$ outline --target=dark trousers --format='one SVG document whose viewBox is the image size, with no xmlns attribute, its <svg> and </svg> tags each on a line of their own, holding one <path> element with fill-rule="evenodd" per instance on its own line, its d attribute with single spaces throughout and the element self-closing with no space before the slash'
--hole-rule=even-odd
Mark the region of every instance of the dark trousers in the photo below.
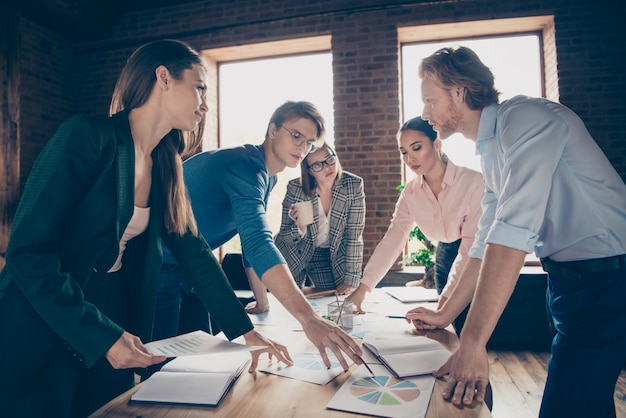
<svg viewBox="0 0 626 418">
<path fill-rule="evenodd" d="M 452 265 L 458 254 L 461 241 L 461 239 L 450 243 L 443 242 L 439 242 L 436 248 L 435 259 L 435 283 L 438 294 L 441 294 L 447 282 L 449 273 L 451 269 Z"/>
<path fill-rule="evenodd" d="M 113 369 L 106 357 L 102 357 L 92 368 L 84 370 L 78 378 L 75 389 L 72 410 L 72 417 L 84 417 L 110 400 L 134 386 L 134 371 L 130 369 Z M 126 288 L 127 282 L 123 271 L 110 274 L 99 274 L 91 279 L 85 290 L 85 299 L 98 306 L 100 310 L 121 327 L 126 329 L 129 322 L 129 293 Z"/>
<path fill-rule="evenodd" d="M 614 400 L 615 385 L 626 359 L 626 256 L 607 258 L 605 263 L 612 271 L 602 271 L 602 261 L 592 260 L 588 262 L 556 263 L 546 260 L 541 260 L 548 275 L 547 306 L 555 335 L 552 345 L 552 353 L 540 411 L 539 418 L 582 417 L 614 418 L 616 414 Z"/>
<path fill-rule="evenodd" d="M 203 330 L 211 334 L 212 330 L 208 311 L 187 280 L 182 270 L 177 264 L 163 263 L 158 281 L 153 332 L 153 340 L 159 340 L 197 330 Z"/>
<path fill-rule="evenodd" d="M 0 416 L 4 418 L 54 417 L 65 418 L 80 415 L 72 414 L 72 401 L 78 375 L 83 371 L 84 367 L 59 343 L 50 354 L 43 368 L 39 369 L 37 376 L 28 385 L 21 393 L 13 393 L 0 389 Z"/>
<path fill-rule="evenodd" d="M 157 289 L 152 340 L 160 340 L 198 330 L 202 330 L 209 333 L 213 333 L 213 328 L 208 311 L 189 283 L 179 265 L 163 262 L 157 284 Z M 150 366 L 142 373 L 141 380 L 145 380 L 161 369 L 166 362 Z"/>
<path fill-rule="evenodd" d="M 442 294 L 441 293 L 447 283 L 449 273 L 454 262 L 458 254 L 458 251 L 461 243 L 461 239 L 450 243 L 439 242 L 436 248 L 435 263 L 435 282 L 438 294 Z M 469 310 L 469 306 L 462 311 L 454 321 L 453 326 L 459 336 L 462 328 Z"/>
<path fill-rule="evenodd" d="M 45 364 L 24 390 L 19 393 L 10 393 L 0 390 L 0 416 L 8 418 L 56 417 L 54 418 L 84 418 L 109 401 L 132 387 L 135 383 L 133 370 L 114 370 L 104 356 L 89 370 L 79 360 L 79 356 L 70 346 L 59 341 L 47 358 Z M 122 273 L 104 274 L 94 274 L 84 291 L 84 298 L 95 305 L 111 319 L 124 328 L 128 321 L 128 298 Z"/>
</svg>

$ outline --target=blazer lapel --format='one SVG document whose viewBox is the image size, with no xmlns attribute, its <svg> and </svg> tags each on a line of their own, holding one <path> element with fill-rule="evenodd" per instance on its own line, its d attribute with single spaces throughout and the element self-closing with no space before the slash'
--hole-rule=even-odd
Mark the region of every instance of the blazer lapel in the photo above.
<svg viewBox="0 0 626 418">
<path fill-rule="evenodd" d="M 341 242 L 341 238 L 343 235 L 343 224 L 345 224 L 346 210 L 346 190 L 344 190 L 343 183 L 339 183 L 333 188 L 331 210 L 329 214 L 330 236 L 330 246 L 331 254 L 334 254 L 338 249 Z M 341 231 L 341 234 L 337 233 Z"/>
<path fill-rule="evenodd" d="M 118 146 L 116 162 L 117 200 L 117 238 L 120 239 L 132 216 L 134 207 L 134 144 L 129 125 L 127 112 L 120 112 L 119 117 L 115 118 L 119 141 Z"/>
<path fill-rule="evenodd" d="M 313 219 L 313 223 L 309 225 L 309 229 L 311 240 L 314 244 L 317 239 L 319 232 L 319 227 L 318 229 L 319 221 L 319 201 L 320 203 L 319 197 L 315 196 L 311 199 L 314 221 Z M 301 198 L 304 199 L 304 194 L 303 192 Z"/>
</svg>

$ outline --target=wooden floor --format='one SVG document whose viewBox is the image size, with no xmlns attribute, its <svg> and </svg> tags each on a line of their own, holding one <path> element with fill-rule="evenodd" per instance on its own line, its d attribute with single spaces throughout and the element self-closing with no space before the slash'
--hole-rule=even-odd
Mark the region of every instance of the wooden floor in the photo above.
<svg viewBox="0 0 626 418">
<path fill-rule="evenodd" d="M 547 373 L 547 366 L 550 354 L 546 352 L 535 352 L 489 351 L 490 373 L 490 379 L 493 390 L 494 403 L 492 412 L 493 418 L 537 418 L 543 390 Z M 626 370 L 623 370 L 616 386 L 615 399 L 617 418 L 626 418 Z"/>
</svg>

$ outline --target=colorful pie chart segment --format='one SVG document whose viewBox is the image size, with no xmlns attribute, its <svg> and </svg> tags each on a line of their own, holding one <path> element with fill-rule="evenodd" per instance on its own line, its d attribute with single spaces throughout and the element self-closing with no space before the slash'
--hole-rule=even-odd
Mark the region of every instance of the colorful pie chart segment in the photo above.
<svg viewBox="0 0 626 418">
<path fill-rule="evenodd" d="M 388 376 L 374 376 L 361 379 L 353 383 L 350 388 L 350 393 L 361 401 L 373 404 L 389 406 L 402 404 L 413 401 L 420 395 L 420 391 L 414 383 L 406 380 L 401 380 Z"/>
</svg>

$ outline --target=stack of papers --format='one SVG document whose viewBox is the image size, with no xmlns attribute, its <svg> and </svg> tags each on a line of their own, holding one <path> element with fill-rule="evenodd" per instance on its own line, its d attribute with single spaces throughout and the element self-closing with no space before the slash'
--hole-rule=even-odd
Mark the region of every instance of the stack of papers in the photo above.
<svg viewBox="0 0 626 418">
<path fill-rule="evenodd" d="M 204 354 L 215 354 L 225 352 L 246 352 L 258 349 L 265 348 L 262 346 L 252 346 L 235 343 L 219 338 L 201 330 L 161 340 L 146 343 L 145 346 L 152 354 L 170 357 Z"/>
</svg>

